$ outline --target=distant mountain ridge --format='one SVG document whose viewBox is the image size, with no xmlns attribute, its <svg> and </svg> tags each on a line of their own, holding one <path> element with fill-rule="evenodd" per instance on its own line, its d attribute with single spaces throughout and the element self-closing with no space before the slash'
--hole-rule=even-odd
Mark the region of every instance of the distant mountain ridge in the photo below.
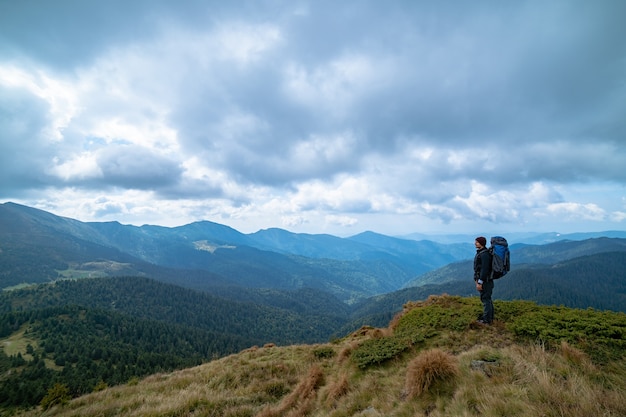
<svg viewBox="0 0 626 417">
<path fill-rule="evenodd" d="M 347 301 L 396 290 L 413 277 L 432 269 L 469 256 L 471 248 L 469 244 L 442 245 L 424 241 L 420 242 L 398 239 L 370 233 L 348 238 L 340 238 L 329 235 L 294 234 L 280 229 L 271 229 L 245 235 L 227 226 L 207 221 L 171 228 L 156 226 L 128 226 L 116 222 L 86 223 L 53 215 L 47 212 L 12 203 L 0 204 L 0 248 L 3 252 L 0 284 L 3 288 L 23 283 L 45 282 L 59 278 L 88 274 L 158 276 L 162 280 L 180 285 L 206 290 L 217 285 L 237 285 L 245 287 L 286 289 L 290 290 L 309 287 L 325 289 Z M 205 276 L 207 280 L 195 279 L 192 286 L 183 277 L 191 273 Z M 97 265 L 108 266 L 98 270 Z"/>
<path fill-rule="evenodd" d="M 582 241 L 563 241 L 542 245 L 515 245 L 511 247 L 512 270 L 519 270 L 535 264 L 546 265 L 554 265 L 574 258 L 609 252 L 626 252 L 626 239 L 601 237 L 589 239 Z M 439 284 L 460 279 L 472 271 L 472 260 L 466 260 L 449 264 L 416 277 L 405 284 L 405 288 L 419 286 L 427 284 Z"/>
<path fill-rule="evenodd" d="M 554 232 L 545 233 L 525 232 L 508 233 L 503 232 L 497 234 L 507 237 L 510 242 L 537 245 L 541 245 L 568 240 L 577 241 L 600 237 L 619 238 L 626 238 L 626 231 L 608 230 L 610 231 L 592 232 L 562 233 Z M 400 238 L 416 240 L 429 240 L 444 244 L 473 241 L 476 235 L 464 234 L 432 235 L 416 233 L 399 236 Z M 494 235 L 484 234 L 488 238 Z"/>
<path fill-rule="evenodd" d="M 131 275 L 146 276 L 185 287 L 213 292 L 222 287 L 269 288 L 289 291 L 312 287 L 328 292 L 349 303 L 413 286 L 444 283 L 466 275 L 471 268 L 466 262 L 473 257 L 472 237 L 465 243 L 437 243 L 432 241 L 404 239 L 368 232 L 345 238 L 324 234 L 298 234 L 275 228 L 244 234 L 230 227 L 208 221 L 202 221 L 172 228 L 148 225 L 139 227 L 112 222 L 82 222 L 14 203 L 0 204 L 0 287 L 5 288 L 20 284 L 47 282 L 60 278 Z M 590 254 L 623 249 L 624 241 L 619 239 L 552 242 L 545 245 L 532 245 L 510 239 L 514 267 L 526 263 L 550 263 Z M 626 232 L 611 232 L 607 235 L 620 235 Z M 536 235 L 545 240 L 548 234 Z M 579 239 L 587 234 L 575 234 Z"/>
</svg>

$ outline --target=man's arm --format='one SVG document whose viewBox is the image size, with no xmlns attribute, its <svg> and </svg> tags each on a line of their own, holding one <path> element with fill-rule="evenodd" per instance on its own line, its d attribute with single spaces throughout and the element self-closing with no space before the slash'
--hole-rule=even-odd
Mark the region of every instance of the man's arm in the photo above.
<svg viewBox="0 0 626 417">
<path fill-rule="evenodd" d="M 481 264 L 480 273 L 478 283 L 481 284 L 488 281 L 490 277 L 491 269 L 491 256 L 488 251 L 484 251 L 484 252 L 480 254 L 480 258 Z"/>
</svg>

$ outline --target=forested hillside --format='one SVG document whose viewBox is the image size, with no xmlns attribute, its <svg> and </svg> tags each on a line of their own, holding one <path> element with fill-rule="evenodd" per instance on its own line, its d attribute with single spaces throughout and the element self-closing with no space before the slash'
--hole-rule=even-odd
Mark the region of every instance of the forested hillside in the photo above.
<svg viewBox="0 0 626 417">
<path fill-rule="evenodd" d="M 105 309 L 144 319 L 155 320 L 203 329 L 220 334 L 241 337 L 254 344 L 273 343 L 284 344 L 325 340 L 345 318 L 341 316 L 341 309 L 331 308 L 341 303 L 327 294 L 328 304 L 323 305 L 316 301 L 319 308 L 306 314 L 297 314 L 285 308 L 266 306 L 249 302 L 234 301 L 140 277 L 113 277 L 109 278 L 58 281 L 52 284 L 0 293 L 1 308 L 4 312 L 37 310 L 42 308 L 78 305 L 87 308 Z M 306 302 L 307 291 L 298 294 L 302 302 Z M 322 293 L 315 293 L 316 300 L 322 298 Z"/>
<path fill-rule="evenodd" d="M 569 241 L 565 240 L 543 245 L 525 245 L 518 250 L 515 250 L 515 259 L 518 264 L 553 264 L 570 259 L 607 252 L 626 252 L 626 239 L 620 238 L 598 237 L 574 241 Z"/>
<path fill-rule="evenodd" d="M 198 329 L 138 318 L 113 312 L 73 306 L 47 308 L 20 313 L 11 313 L 0 315 L 0 338 L 6 338 L 4 342 L 5 349 L 0 352 L 0 404 L 4 406 L 31 406 L 38 403 L 54 383 L 64 383 L 75 396 L 90 392 L 100 385 L 116 385 L 157 372 L 168 371 L 196 365 L 216 357 L 237 351 L 251 343 L 250 339 Z"/>
</svg>

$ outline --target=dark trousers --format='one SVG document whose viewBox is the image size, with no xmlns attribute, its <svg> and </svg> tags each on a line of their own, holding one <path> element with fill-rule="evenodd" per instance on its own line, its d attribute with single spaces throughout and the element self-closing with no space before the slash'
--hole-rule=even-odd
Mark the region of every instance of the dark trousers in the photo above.
<svg viewBox="0 0 626 417">
<path fill-rule="evenodd" d="M 487 322 L 492 322 L 494 318 L 494 309 L 492 299 L 492 294 L 494 286 L 494 281 L 490 281 L 483 283 L 482 288 L 484 288 L 480 292 L 480 299 L 483 305 L 483 314 L 482 319 Z"/>
</svg>

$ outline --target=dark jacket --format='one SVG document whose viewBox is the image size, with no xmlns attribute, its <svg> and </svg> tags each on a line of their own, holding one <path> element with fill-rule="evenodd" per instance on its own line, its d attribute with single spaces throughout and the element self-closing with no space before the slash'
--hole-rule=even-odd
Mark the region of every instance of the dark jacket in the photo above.
<svg viewBox="0 0 626 417">
<path fill-rule="evenodd" d="M 488 282 L 491 278 L 491 266 L 492 260 L 490 252 L 486 247 L 481 249 L 477 250 L 474 260 L 474 280 L 477 281 Z"/>
</svg>

